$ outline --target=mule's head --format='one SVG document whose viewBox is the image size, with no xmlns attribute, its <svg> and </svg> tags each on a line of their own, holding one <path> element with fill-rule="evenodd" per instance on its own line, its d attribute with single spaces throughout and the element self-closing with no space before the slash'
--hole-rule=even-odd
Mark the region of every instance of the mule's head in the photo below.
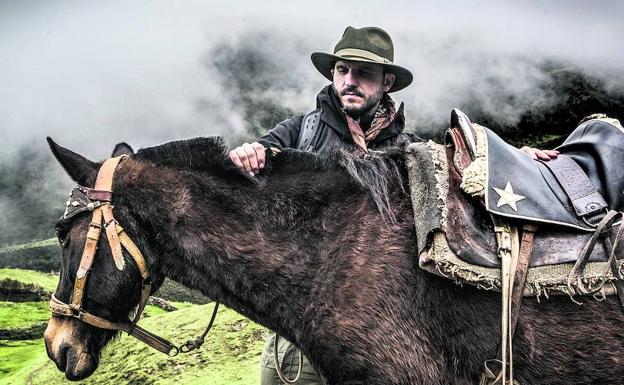
<svg viewBox="0 0 624 385">
<path fill-rule="evenodd" d="M 139 270 L 130 256 L 123 252 L 125 267 L 121 270 L 115 266 L 107 239 L 105 234 L 99 240 L 90 271 L 88 272 L 82 305 L 84 311 L 112 322 L 127 321 L 129 316 L 139 302 L 142 281 Z M 92 374 L 98 365 L 101 350 L 118 332 L 102 329 L 86 323 L 76 318 L 52 315 L 44 335 L 46 348 L 48 355 L 69 380 L 80 380 Z M 92 217 L 91 211 L 86 211 L 69 218 L 63 217 L 56 226 L 57 236 L 62 248 L 62 260 L 59 284 L 54 294 L 57 299 L 66 304 L 71 304 L 77 272 L 85 245 L 86 237 Z M 53 154 L 73 180 L 80 186 L 93 188 L 100 165 L 62 147 L 48 139 Z M 115 217 L 120 222 L 125 221 L 136 227 L 129 215 L 123 215 L 123 208 L 115 208 Z M 113 156 L 132 153 L 132 149 L 127 145 L 118 145 L 113 152 Z"/>
</svg>

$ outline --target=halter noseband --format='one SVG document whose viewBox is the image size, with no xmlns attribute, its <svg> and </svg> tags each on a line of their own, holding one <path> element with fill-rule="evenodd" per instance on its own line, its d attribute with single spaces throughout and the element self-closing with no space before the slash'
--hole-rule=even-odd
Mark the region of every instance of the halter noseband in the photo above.
<svg viewBox="0 0 624 385">
<path fill-rule="evenodd" d="M 112 212 L 112 183 L 114 174 L 117 167 L 127 156 L 123 155 L 118 157 L 107 159 L 101 166 L 93 189 L 78 186 L 71 191 L 63 218 L 68 219 L 82 212 L 92 211 L 92 219 L 86 237 L 85 245 L 77 272 L 70 304 L 63 303 L 53 293 L 49 304 L 52 315 L 76 318 L 86 323 L 103 329 L 124 331 L 150 346 L 166 354 L 176 356 L 180 351 L 187 352 L 200 347 L 206 335 L 212 326 L 218 309 L 218 303 L 216 303 L 211 319 L 204 333 L 194 340 L 190 340 L 178 347 L 161 337 L 155 335 L 137 325 L 151 293 L 152 283 L 146 260 L 137 246 L 125 232 L 123 228 L 115 219 Z M 131 255 L 140 272 L 142 280 L 142 288 L 139 303 L 133 319 L 121 322 L 113 322 L 85 311 L 82 307 L 87 278 L 92 266 L 102 229 L 105 230 L 116 268 L 120 270 L 124 270 L 125 264 L 123 257 L 122 246 Z"/>
</svg>

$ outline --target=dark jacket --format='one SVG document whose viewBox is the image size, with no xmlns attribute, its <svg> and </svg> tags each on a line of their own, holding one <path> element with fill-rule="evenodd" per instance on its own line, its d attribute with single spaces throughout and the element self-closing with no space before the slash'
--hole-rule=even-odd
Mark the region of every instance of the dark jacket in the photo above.
<svg viewBox="0 0 624 385">
<path fill-rule="evenodd" d="M 343 147 L 354 148 L 354 143 L 345 118 L 340 108 L 340 103 L 331 85 L 324 88 L 317 96 L 317 107 L 315 111 L 321 109 L 320 124 L 311 144 L 311 151 L 316 153 L 326 149 Z M 300 130 L 304 115 L 296 115 L 281 122 L 257 141 L 265 147 L 290 148 L 297 148 Z M 397 110 L 395 120 L 374 139 L 367 146 L 372 149 L 393 145 L 397 145 L 400 140 L 406 139 L 399 135 L 403 132 L 405 125 L 405 119 L 403 113 L 403 102 Z"/>
</svg>

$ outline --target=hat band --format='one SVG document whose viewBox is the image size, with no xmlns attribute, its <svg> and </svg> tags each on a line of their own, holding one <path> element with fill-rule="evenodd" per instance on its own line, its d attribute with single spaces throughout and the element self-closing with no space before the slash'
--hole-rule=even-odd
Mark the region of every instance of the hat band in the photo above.
<svg viewBox="0 0 624 385">
<path fill-rule="evenodd" d="M 385 58 L 375 54 L 369 51 L 358 49 L 350 48 L 346 48 L 338 51 L 334 53 L 334 55 L 343 57 L 346 59 L 356 59 L 361 58 L 369 60 L 374 62 L 387 64 L 391 64 L 393 62 Z"/>
</svg>

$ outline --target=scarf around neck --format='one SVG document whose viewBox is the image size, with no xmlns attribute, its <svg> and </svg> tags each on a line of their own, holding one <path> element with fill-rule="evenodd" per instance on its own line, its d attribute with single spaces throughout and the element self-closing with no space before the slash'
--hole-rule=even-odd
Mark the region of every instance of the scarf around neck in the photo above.
<svg viewBox="0 0 624 385">
<path fill-rule="evenodd" d="M 395 103 L 387 93 L 384 93 L 377 109 L 375 113 L 369 129 L 365 133 L 362 129 L 358 121 L 357 121 L 342 111 L 346 119 L 349 129 L 358 152 L 361 155 L 368 153 L 367 143 L 373 140 L 381 133 L 381 131 L 390 126 L 396 115 Z"/>
</svg>

